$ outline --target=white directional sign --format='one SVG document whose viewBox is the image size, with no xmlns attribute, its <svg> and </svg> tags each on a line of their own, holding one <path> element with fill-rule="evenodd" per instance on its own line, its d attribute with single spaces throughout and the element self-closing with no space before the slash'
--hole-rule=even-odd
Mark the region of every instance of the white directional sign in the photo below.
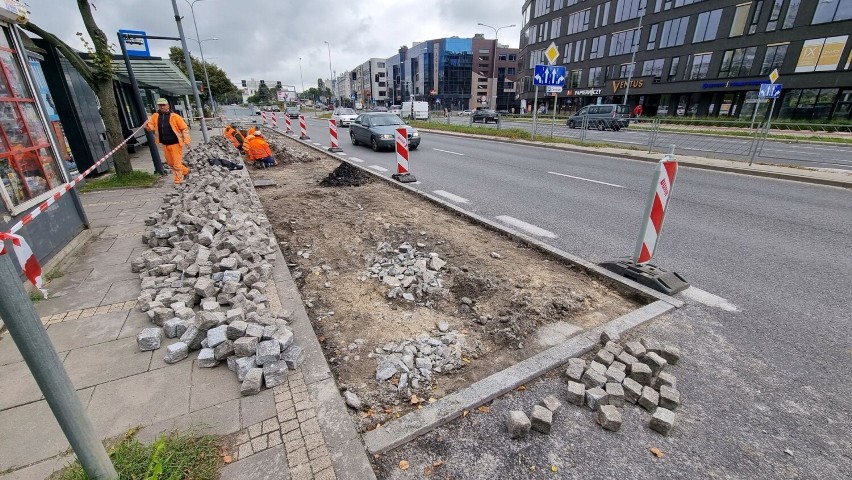
<svg viewBox="0 0 852 480">
<path fill-rule="evenodd" d="M 566 72 L 566 68 L 561 66 L 535 65 L 533 80 L 534 80 L 533 84 L 539 86 L 564 86 Z"/>
<path fill-rule="evenodd" d="M 564 87 L 560 86 L 547 86 L 546 89 L 546 93 L 550 94 L 553 93 L 561 93 Z"/>
</svg>

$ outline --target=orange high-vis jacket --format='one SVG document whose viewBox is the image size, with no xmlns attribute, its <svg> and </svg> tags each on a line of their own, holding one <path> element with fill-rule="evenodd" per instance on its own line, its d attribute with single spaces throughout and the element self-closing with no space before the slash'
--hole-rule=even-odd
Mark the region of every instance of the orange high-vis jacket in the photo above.
<svg viewBox="0 0 852 480">
<path fill-rule="evenodd" d="M 234 146 L 234 147 L 239 148 L 239 141 L 236 139 L 235 134 L 236 130 L 233 127 L 229 126 L 224 130 L 224 134 L 225 138 L 229 140 Z"/>
<path fill-rule="evenodd" d="M 252 136 L 257 130 L 257 126 L 251 126 L 247 131 L 247 135 Z"/>
<path fill-rule="evenodd" d="M 191 140 L 188 127 L 183 118 L 179 115 L 171 111 L 169 118 L 169 124 L 177 137 L 180 145 L 184 145 L 189 144 Z M 153 132 L 155 134 L 157 143 L 160 143 L 158 126 L 159 112 L 155 112 L 149 119 L 148 126 Z"/>
<path fill-rule="evenodd" d="M 249 148 L 249 158 L 252 160 L 260 160 L 272 155 L 273 153 L 267 142 L 261 137 L 252 136 L 252 139 L 248 142 Z"/>
<path fill-rule="evenodd" d="M 251 142 L 255 137 L 252 133 L 250 133 L 245 137 L 242 148 L 244 153 L 249 156 L 250 149 L 249 151 L 249 146 Z"/>
</svg>

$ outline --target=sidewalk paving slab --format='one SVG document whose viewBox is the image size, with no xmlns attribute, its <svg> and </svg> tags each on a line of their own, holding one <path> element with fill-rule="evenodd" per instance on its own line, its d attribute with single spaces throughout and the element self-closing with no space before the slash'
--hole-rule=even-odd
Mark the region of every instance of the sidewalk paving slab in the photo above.
<svg viewBox="0 0 852 480">
<path fill-rule="evenodd" d="M 112 341 L 71 350 L 65 360 L 63 365 L 76 389 L 103 384 L 108 387 L 110 382 L 146 372 L 151 362 L 152 351 L 138 351 L 135 338 L 124 338 Z"/>
<path fill-rule="evenodd" d="M 270 479 L 281 480 L 298 479 L 304 477 L 291 477 L 287 462 L 286 451 L 284 445 L 279 445 L 254 455 L 250 456 L 245 460 L 224 467 L 221 471 L 220 480 L 261 480 Z"/>
</svg>

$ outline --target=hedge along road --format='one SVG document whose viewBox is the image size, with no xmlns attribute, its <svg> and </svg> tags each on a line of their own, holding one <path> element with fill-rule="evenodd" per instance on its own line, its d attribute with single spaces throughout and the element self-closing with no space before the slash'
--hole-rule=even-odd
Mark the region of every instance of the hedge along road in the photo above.
<svg viewBox="0 0 852 480">
<path fill-rule="evenodd" d="M 848 334 L 840 319 L 846 318 L 852 294 L 845 284 L 852 262 L 852 210 L 852 193 L 844 189 L 687 168 L 680 170 L 656 259 L 662 267 L 683 273 L 697 288 L 678 295 L 689 305 L 647 328 L 651 335 L 681 347 L 685 360 L 676 370 L 683 401 L 673 435 L 664 439 L 646 430 L 647 417 L 627 415 L 624 435 L 615 440 L 585 415 L 577 425 L 556 425 L 550 439 L 534 438 L 511 448 L 526 449 L 542 468 L 551 458 L 570 463 L 572 473 L 636 472 L 641 477 L 660 470 L 674 476 L 705 476 L 707 471 L 743 477 L 819 475 L 837 479 L 850 466 L 849 411 L 852 406 L 850 385 L 835 380 L 850 374 Z M 411 153 L 411 169 L 420 182 L 413 187 L 443 198 L 467 210 L 521 229 L 516 221 L 538 228 L 526 231 L 559 248 L 596 262 L 631 255 L 653 166 L 645 162 L 426 133 L 418 150 Z M 504 414 L 458 420 L 391 453 L 380 460 L 381 471 L 394 478 L 396 462 L 403 458 L 429 465 L 438 456 L 458 478 L 483 478 L 510 471 L 513 478 L 523 478 L 518 457 L 486 454 L 504 448 Z M 341 142 L 346 158 L 388 177 L 395 169 L 395 155 Z M 528 409 L 559 381 L 542 381 L 501 401 Z M 667 451 L 669 462 L 658 466 L 646 450 L 655 444 Z M 601 444 L 610 450 L 601 456 Z M 474 463 L 484 469 L 473 473 Z"/>
</svg>

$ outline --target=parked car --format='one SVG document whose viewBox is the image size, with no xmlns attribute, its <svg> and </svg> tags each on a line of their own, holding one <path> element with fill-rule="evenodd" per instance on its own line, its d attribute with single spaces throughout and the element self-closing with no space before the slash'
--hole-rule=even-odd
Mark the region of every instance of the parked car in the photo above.
<svg viewBox="0 0 852 480">
<path fill-rule="evenodd" d="M 457 115 L 460 116 L 471 116 L 473 112 L 471 110 L 467 109 L 465 110 L 459 111 Z"/>
<path fill-rule="evenodd" d="M 377 106 L 372 109 L 372 112 L 388 112 L 388 109 L 385 107 L 381 106 Z"/>
<path fill-rule="evenodd" d="M 352 108 L 344 107 L 337 107 L 330 118 L 336 120 L 338 126 L 348 127 L 352 122 L 359 115 Z"/>
<path fill-rule="evenodd" d="M 507 110 L 497 110 L 497 113 L 500 115 L 508 115 L 511 113 Z"/>
<path fill-rule="evenodd" d="M 300 114 L 300 108 L 298 107 L 288 107 L 285 109 L 285 113 L 289 118 L 294 119 L 298 119 L 298 118 Z"/>
<path fill-rule="evenodd" d="M 400 116 L 402 111 L 402 106 L 400 105 L 392 105 L 389 110 L 389 114 L 390 113 Z"/>
<path fill-rule="evenodd" d="M 375 151 L 382 149 L 388 149 L 395 150 L 396 143 L 395 134 L 396 129 L 402 127 L 406 128 L 408 141 L 410 150 L 416 150 L 420 143 L 420 136 L 418 131 L 414 128 L 405 124 L 399 116 L 389 113 L 365 113 L 358 116 L 350 127 L 350 138 L 353 145 L 363 144 L 368 145 Z"/>
<path fill-rule="evenodd" d="M 481 122 L 486 124 L 490 122 L 497 123 L 499 122 L 499 114 L 495 110 L 487 109 L 477 109 L 472 115 L 471 122 Z"/>
<path fill-rule="evenodd" d="M 589 128 L 596 128 L 599 130 L 611 129 L 618 132 L 621 128 L 628 128 L 630 112 L 627 105 L 619 104 L 602 104 L 600 105 L 591 105 L 584 107 L 576 113 L 569 117 L 566 124 L 570 128 L 580 128 L 585 124 Z"/>
</svg>

